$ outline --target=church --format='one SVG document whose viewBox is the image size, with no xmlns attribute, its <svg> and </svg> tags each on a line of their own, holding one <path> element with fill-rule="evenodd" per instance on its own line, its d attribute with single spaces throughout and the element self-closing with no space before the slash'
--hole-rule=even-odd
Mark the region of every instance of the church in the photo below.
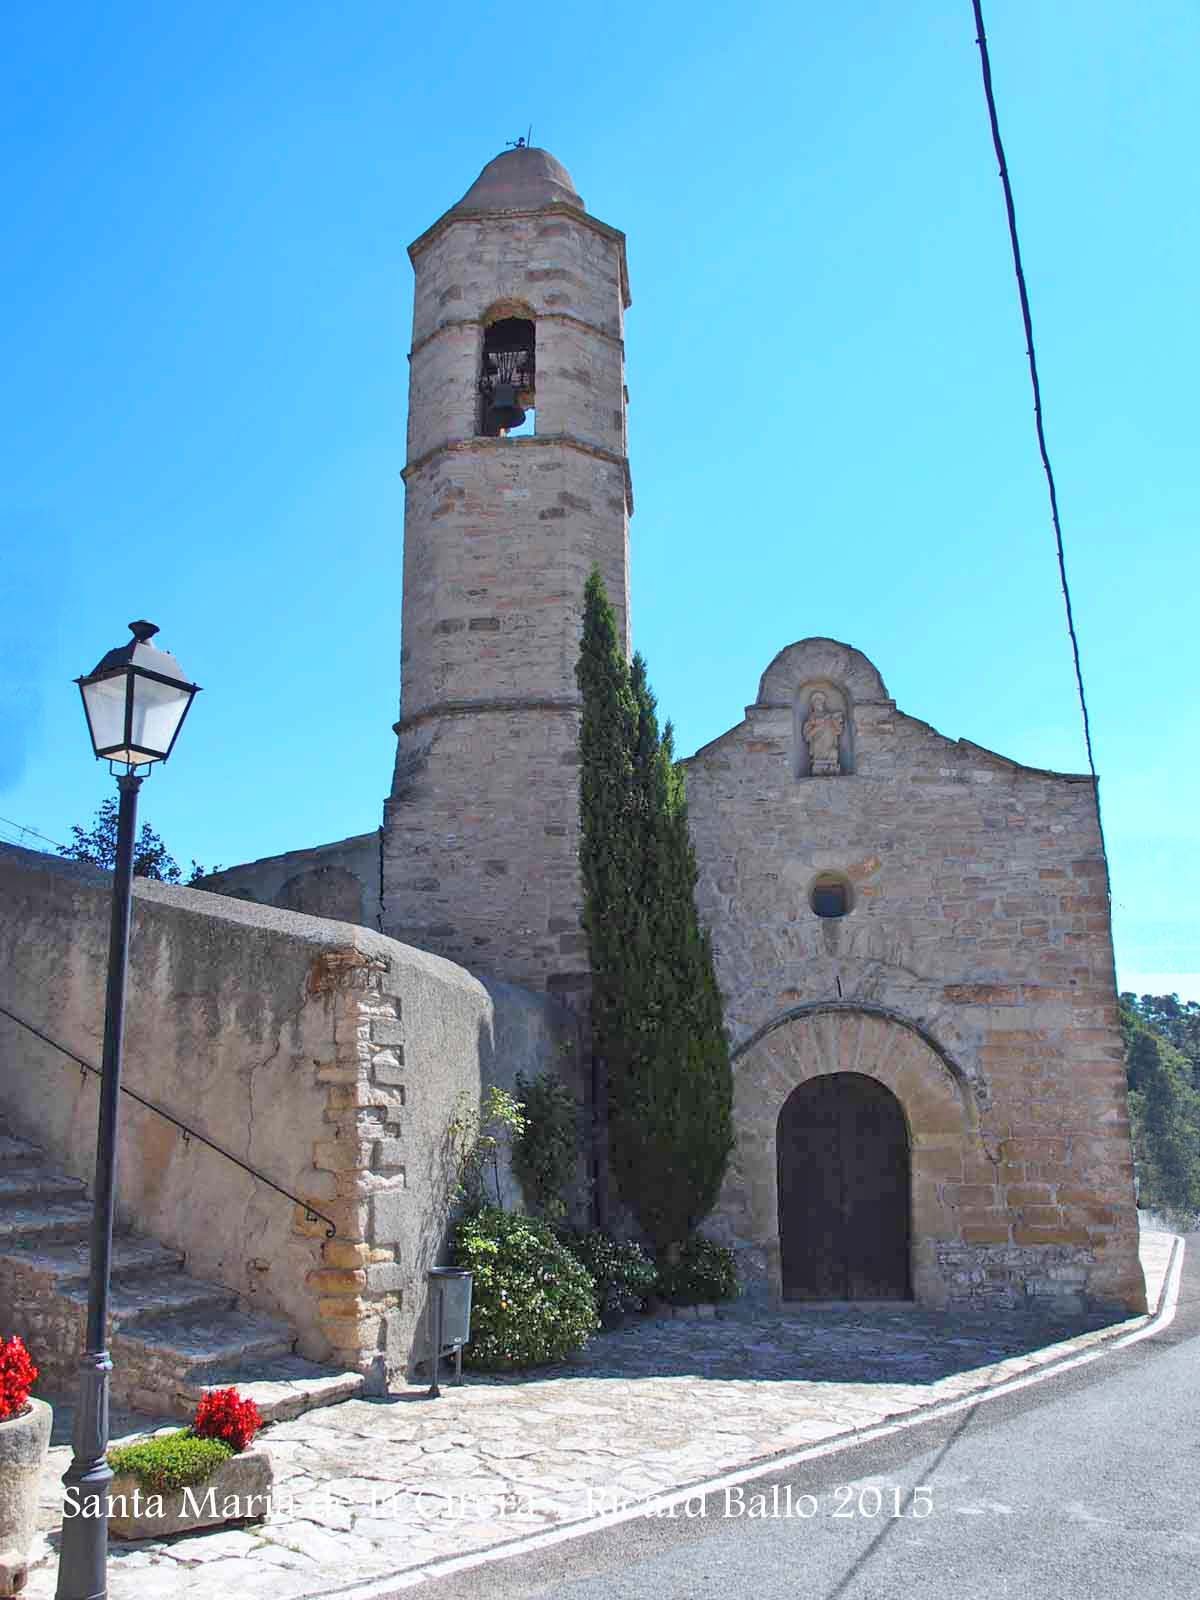
<svg viewBox="0 0 1200 1600">
<path fill-rule="evenodd" d="M 908 1301 L 1145 1310 L 1103 847 L 1090 777 L 1034 769 L 938 731 L 895 706 L 877 665 L 850 644 L 813 636 L 785 645 L 765 667 L 742 721 L 685 761 L 701 915 L 712 936 L 734 1062 L 736 1146 L 721 1198 L 705 1230 L 735 1249 L 747 1292 L 778 1301 Z M 629 649 L 629 532 L 635 497 L 626 440 L 625 314 L 631 303 L 624 234 L 588 211 L 565 168 L 543 149 L 508 149 L 409 247 L 415 278 L 405 485 L 401 689 L 393 778 L 379 831 L 227 869 L 203 882 L 207 890 L 368 927 L 479 974 L 581 1006 L 589 986 L 578 864 L 578 694 L 574 678 L 586 578 L 598 565 Z"/>
</svg>

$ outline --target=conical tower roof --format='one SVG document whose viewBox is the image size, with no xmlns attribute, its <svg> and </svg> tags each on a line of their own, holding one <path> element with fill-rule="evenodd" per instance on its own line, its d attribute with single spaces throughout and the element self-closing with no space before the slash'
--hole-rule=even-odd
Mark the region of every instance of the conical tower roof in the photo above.
<svg viewBox="0 0 1200 1600">
<path fill-rule="evenodd" d="M 506 150 L 489 162 L 467 192 L 448 214 L 539 210 L 553 203 L 567 203 L 581 210 L 587 209 L 565 167 L 547 151 L 540 148 L 522 146 Z"/>
</svg>

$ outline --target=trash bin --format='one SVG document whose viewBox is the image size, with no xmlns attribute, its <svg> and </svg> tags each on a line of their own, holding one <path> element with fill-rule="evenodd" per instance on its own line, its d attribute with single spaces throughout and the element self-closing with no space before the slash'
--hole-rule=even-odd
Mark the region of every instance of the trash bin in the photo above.
<svg viewBox="0 0 1200 1600">
<path fill-rule="evenodd" d="M 462 1366 L 462 1347 L 469 1341 L 473 1275 L 469 1269 L 449 1267 L 435 1267 L 428 1270 L 429 1294 L 429 1343 L 431 1380 L 429 1398 L 440 1397 L 439 1378 L 441 1359 L 452 1352 L 455 1359 L 455 1382 L 461 1384 Z"/>
</svg>

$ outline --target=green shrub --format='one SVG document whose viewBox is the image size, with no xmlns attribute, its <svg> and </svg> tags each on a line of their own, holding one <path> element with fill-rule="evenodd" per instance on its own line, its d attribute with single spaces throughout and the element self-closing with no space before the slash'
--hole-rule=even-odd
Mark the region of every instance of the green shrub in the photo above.
<svg viewBox="0 0 1200 1600">
<path fill-rule="evenodd" d="M 574 1180 L 578 1156 L 577 1103 L 569 1087 L 554 1074 L 544 1073 L 531 1080 L 518 1073 L 515 1090 L 523 1108 L 524 1130 L 513 1138 L 511 1166 L 528 1204 L 542 1215 L 554 1221 L 567 1215 L 566 1193 Z"/>
<path fill-rule="evenodd" d="M 733 1251 L 698 1234 L 693 1234 L 681 1248 L 675 1262 L 660 1261 L 658 1265 L 659 1292 L 663 1298 L 674 1304 L 684 1305 L 709 1303 L 736 1298 L 739 1292 Z"/>
<path fill-rule="evenodd" d="M 203 1482 L 235 1453 L 231 1446 L 220 1440 L 196 1437 L 188 1427 L 174 1432 L 110 1450 L 107 1459 L 115 1474 L 133 1474 L 144 1487 L 156 1493 L 166 1493 Z"/>
<path fill-rule="evenodd" d="M 598 1326 L 592 1281 L 584 1267 L 559 1243 L 547 1222 L 488 1206 L 463 1218 L 457 1226 L 454 1247 L 455 1263 L 474 1273 L 470 1343 L 464 1349 L 464 1363 L 483 1370 L 503 1370 L 549 1363 L 582 1346 Z"/>
<path fill-rule="evenodd" d="M 643 1309 L 647 1296 L 655 1291 L 658 1281 L 658 1271 L 636 1242 L 615 1240 L 597 1229 L 584 1234 L 564 1232 L 561 1236 L 568 1250 L 588 1271 L 594 1282 L 598 1307 L 602 1320 L 610 1324 L 629 1311 Z"/>
</svg>

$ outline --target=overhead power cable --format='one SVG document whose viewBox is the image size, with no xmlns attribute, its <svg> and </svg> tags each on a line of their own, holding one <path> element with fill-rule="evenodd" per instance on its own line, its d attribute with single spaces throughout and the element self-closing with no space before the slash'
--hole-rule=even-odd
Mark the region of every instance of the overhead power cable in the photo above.
<svg viewBox="0 0 1200 1600">
<path fill-rule="evenodd" d="M 987 41 L 980 0 L 972 0 L 976 25 L 984 88 L 993 142 L 1002 182 L 1013 261 L 1026 340 L 1028 362 L 1034 401 L 1034 411 L 1037 439 L 1047 484 L 1068 632 L 1071 645 L 1088 762 L 1093 784 L 1097 823 L 1105 869 L 1106 890 L 1111 898 L 1111 890 L 1089 716 L 1067 572 L 1055 481 L 1045 437 L 1041 396 L 1029 299 L 1023 270 L 1012 189 L 996 109 Z"/>
<path fill-rule="evenodd" d="M 21 845 L 26 837 L 36 838 L 46 843 L 54 845 L 57 850 L 67 848 L 56 841 L 41 833 L 35 828 L 21 824 L 0 816 L 0 826 L 6 827 L 14 831 L 19 836 L 11 841 Z"/>
</svg>

